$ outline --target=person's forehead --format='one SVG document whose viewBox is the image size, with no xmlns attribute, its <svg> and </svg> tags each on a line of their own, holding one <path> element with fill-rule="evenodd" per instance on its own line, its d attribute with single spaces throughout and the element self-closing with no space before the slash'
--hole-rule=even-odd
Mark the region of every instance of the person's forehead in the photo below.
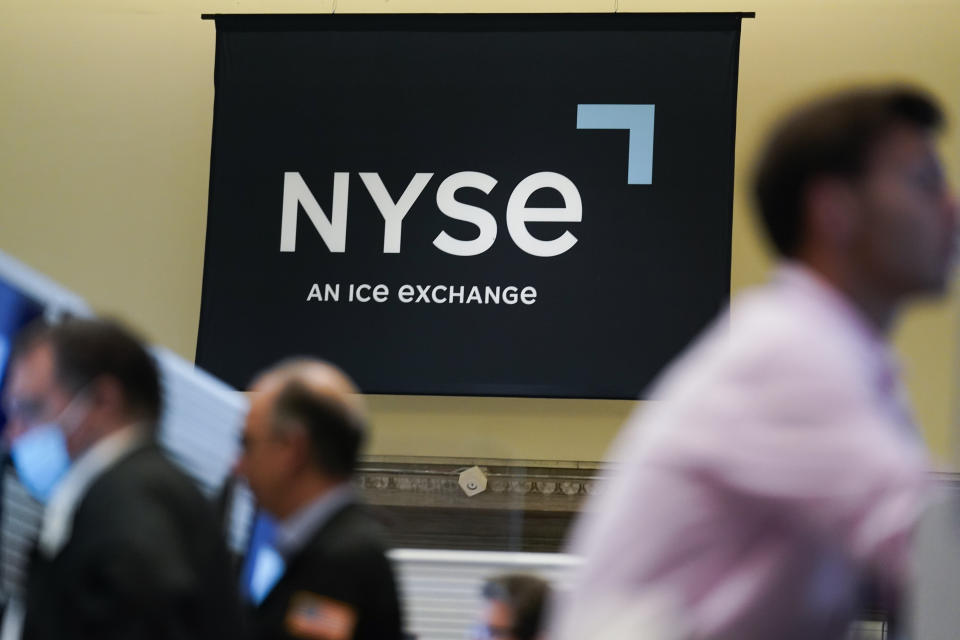
<svg viewBox="0 0 960 640">
<path fill-rule="evenodd" d="M 876 164 L 901 164 L 911 162 L 936 161 L 937 157 L 936 145 L 932 135 L 928 132 L 918 127 L 905 124 L 893 127 L 879 139 L 872 149 L 871 158 Z"/>
<path fill-rule="evenodd" d="M 251 391 L 250 396 L 250 403 L 245 427 L 248 432 L 255 431 L 257 432 L 265 429 L 269 422 L 270 417 L 277 394 L 276 389 L 260 387 L 255 386 Z"/>
<path fill-rule="evenodd" d="M 48 343 L 41 343 L 30 348 L 25 352 L 19 355 L 11 364 L 7 393 L 13 395 L 34 394 L 56 389 L 55 372 L 55 356 L 52 346 Z"/>
</svg>

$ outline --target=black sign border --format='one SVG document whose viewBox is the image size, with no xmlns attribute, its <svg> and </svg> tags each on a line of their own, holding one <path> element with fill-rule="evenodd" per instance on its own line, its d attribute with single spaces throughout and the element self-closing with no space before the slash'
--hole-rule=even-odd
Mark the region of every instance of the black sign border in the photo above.
<svg viewBox="0 0 960 640">
<path fill-rule="evenodd" d="M 214 20 L 217 32 L 216 51 L 220 50 L 220 34 L 225 31 L 305 31 L 334 30 L 341 31 L 398 30 L 471 32 L 488 30 L 507 31 L 697 30 L 706 31 L 733 31 L 736 35 L 731 74 L 734 89 L 732 95 L 731 157 L 727 217 L 729 221 L 725 242 L 727 263 L 732 264 L 733 187 L 735 174 L 736 134 L 741 28 L 742 20 L 756 18 L 756 12 L 734 12 L 575 13 L 368 13 L 346 14 L 259 13 L 201 14 L 201 20 Z M 377 395 L 546 398 L 620 400 L 628 399 L 621 394 L 595 389 L 594 393 L 577 393 L 550 385 L 540 390 L 530 385 L 473 384 L 469 389 L 437 383 L 428 393 L 414 393 L 377 389 L 363 389 L 363 393 Z M 201 340 L 206 319 L 203 291 L 207 290 L 206 248 L 210 241 L 211 229 L 208 221 L 205 232 L 205 246 L 195 362 L 202 350 Z M 213 119 L 207 215 L 213 204 L 217 126 Z M 216 85 L 218 58 L 214 68 L 214 85 Z M 216 113 L 217 96 L 215 91 L 213 112 Z"/>
</svg>

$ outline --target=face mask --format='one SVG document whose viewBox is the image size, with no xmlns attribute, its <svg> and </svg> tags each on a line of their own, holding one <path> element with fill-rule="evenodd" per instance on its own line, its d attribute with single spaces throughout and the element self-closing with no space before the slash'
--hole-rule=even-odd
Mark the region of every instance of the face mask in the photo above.
<svg viewBox="0 0 960 640">
<path fill-rule="evenodd" d="M 54 421 L 38 425 L 29 429 L 11 445 L 11 457 L 21 482 L 30 494 L 41 503 L 46 503 L 59 482 L 70 468 L 71 460 L 68 451 L 65 430 L 61 428 L 63 416 L 67 414 L 75 402 L 76 396 Z M 68 432 L 74 431 L 80 422 L 74 422 Z"/>
</svg>

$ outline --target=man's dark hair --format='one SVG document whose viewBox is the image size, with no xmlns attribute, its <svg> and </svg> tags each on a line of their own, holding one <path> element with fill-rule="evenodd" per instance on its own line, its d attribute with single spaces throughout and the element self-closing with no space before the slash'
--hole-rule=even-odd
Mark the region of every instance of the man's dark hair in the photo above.
<svg viewBox="0 0 960 640">
<path fill-rule="evenodd" d="M 942 126 L 944 119 L 943 112 L 931 95 L 903 85 L 849 90 L 812 102 L 787 118 L 775 129 L 757 167 L 754 188 L 761 219 L 775 250 L 784 257 L 794 257 L 801 246 L 804 230 L 803 210 L 806 191 L 814 180 L 826 176 L 854 179 L 863 175 L 871 150 L 895 127 L 907 125 L 934 132 Z"/>
<path fill-rule="evenodd" d="M 364 440 L 366 429 L 363 420 L 343 405 L 330 398 L 312 391 L 296 379 L 286 383 L 278 396 L 274 411 L 278 421 L 293 421 L 302 425 L 307 432 L 313 461 L 319 469 L 334 477 L 347 478 L 352 475 L 356 467 L 358 455 Z"/>
<path fill-rule="evenodd" d="M 512 632 L 519 640 L 532 640 L 537 637 L 543 623 L 544 611 L 549 591 L 549 583 L 538 577 L 525 574 L 506 574 L 488 580 L 483 587 L 483 597 L 488 600 L 493 600 L 505 603 L 512 612 L 514 622 Z"/>
<path fill-rule="evenodd" d="M 53 350 L 56 381 L 67 390 L 77 394 L 97 378 L 108 376 L 116 380 L 122 391 L 126 410 L 134 417 L 145 422 L 148 427 L 154 428 L 161 415 L 162 393 L 156 363 L 137 336 L 117 322 L 110 320 L 78 318 L 69 318 L 55 322 L 39 319 L 27 326 L 19 335 L 11 358 L 16 359 L 42 344 L 49 344 Z"/>
</svg>

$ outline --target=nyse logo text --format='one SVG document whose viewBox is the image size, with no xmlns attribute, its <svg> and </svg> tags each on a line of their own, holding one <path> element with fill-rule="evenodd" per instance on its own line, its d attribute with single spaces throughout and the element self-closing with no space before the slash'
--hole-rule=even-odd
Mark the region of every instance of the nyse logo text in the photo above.
<svg viewBox="0 0 960 640">
<path fill-rule="evenodd" d="M 529 233 L 527 226 L 531 222 L 576 223 L 582 221 L 582 202 L 580 192 L 572 181 L 561 173 L 542 171 L 528 176 L 515 185 L 507 203 L 505 219 L 508 233 L 517 247 L 531 256 L 552 257 L 565 253 L 577 243 L 577 237 L 566 228 L 547 241 Z M 334 172 L 332 201 L 328 217 L 299 172 L 284 172 L 280 252 L 296 252 L 299 211 L 301 207 L 331 253 L 345 252 L 350 172 Z M 476 189 L 488 196 L 497 184 L 496 178 L 482 172 L 464 171 L 447 176 L 437 187 L 435 198 L 437 208 L 444 216 L 475 225 L 476 237 L 457 238 L 442 230 L 433 240 L 433 245 L 443 252 L 455 256 L 476 256 L 490 249 L 498 236 L 497 220 L 488 210 L 459 201 L 456 196 L 460 189 Z M 578 104 L 577 109 L 577 130 L 619 130 L 628 131 L 627 184 L 652 185 L 655 104 Z M 389 194 L 378 173 L 357 173 L 384 220 L 383 253 L 401 253 L 403 220 L 432 180 L 434 173 L 416 173 L 397 200 Z M 532 193 L 543 189 L 555 190 L 562 199 L 563 206 L 550 208 L 527 206 Z"/>
<path fill-rule="evenodd" d="M 506 209 L 506 224 L 509 235 L 518 248 L 533 256 L 550 257 L 564 253 L 576 244 L 577 238 L 567 228 L 548 241 L 533 236 L 527 229 L 527 222 L 577 223 L 582 220 L 582 203 L 579 191 L 570 179 L 556 172 L 539 172 L 522 179 L 511 192 Z M 329 250 L 334 253 L 345 252 L 350 172 L 334 172 L 332 201 L 328 217 L 299 172 L 284 172 L 280 252 L 296 251 L 299 211 L 301 207 Z M 438 210 L 447 217 L 470 223 L 476 227 L 476 236 L 468 239 L 457 238 L 442 230 L 433 240 L 433 245 L 445 253 L 456 256 L 476 256 L 490 249 L 498 235 L 497 220 L 488 210 L 458 201 L 456 195 L 460 189 L 471 188 L 489 195 L 498 181 L 486 173 L 465 171 L 452 174 L 443 180 L 437 188 L 435 199 Z M 378 173 L 360 172 L 359 176 L 384 220 L 383 253 L 401 253 L 403 221 L 432 179 L 434 173 L 416 173 L 397 200 L 391 197 Z M 562 197 L 563 206 L 551 208 L 526 206 L 532 194 L 541 189 L 553 189 Z"/>
</svg>

